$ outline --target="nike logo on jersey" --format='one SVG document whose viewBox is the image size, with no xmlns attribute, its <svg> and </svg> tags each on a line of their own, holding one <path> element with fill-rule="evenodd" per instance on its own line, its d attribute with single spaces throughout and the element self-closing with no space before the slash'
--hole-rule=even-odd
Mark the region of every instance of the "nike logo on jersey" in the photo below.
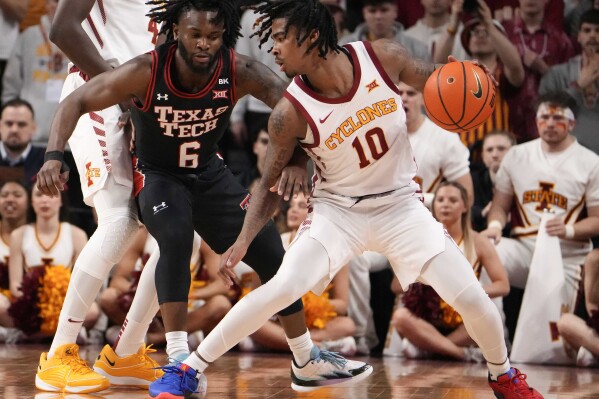
<svg viewBox="0 0 599 399">
<path fill-rule="evenodd" d="M 327 120 L 332 113 L 334 111 L 331 111 L 326 117 L 318 119 L 320 120 L 318 121 L 322 124 Z"/>
<path fill-rule="evenodd" d="M 483 93 L 481 81 L 479 76 L 476 71 L 473 70 L 474 75 L 476 80 L 477 86 L 477 91 L 475 92 L 471 90 L 472 94 L 478 99 L 480 99 L 481 98 Z"/>
<path fill-rule="evenodd" d="M 167 208 L 168 208 L 168 204 L 167 206 L 165 202 L 162 202 L 162 203 L 155 206 L 153 206 L 153 209 L 154 215 L 163 210 Z"/>
<path fill-rule="evenodd" d="M 68 318 L 68 322 L 73 323 L 83 323 L 84 320 L 74 320 L 70 318 Z"/>
<path fill-rule="evenodd" d="M 113 367 L 115 366 L 115 362 L 111 361 L 110 360 L 105 354 L 104 356 L 106 360 L 112 368 Z"/>
<path fill-rule="evenodd" d="M 158 93 L 157 96 L 157 100 L 166 100 L 164 101 L 168 100 L 168 94 L 164 94 Z"/>
</svg>

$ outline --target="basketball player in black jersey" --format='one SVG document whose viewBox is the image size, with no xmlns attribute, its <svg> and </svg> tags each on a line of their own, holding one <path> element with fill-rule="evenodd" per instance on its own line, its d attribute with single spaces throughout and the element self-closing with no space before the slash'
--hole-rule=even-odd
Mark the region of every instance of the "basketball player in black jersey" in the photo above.
<svg viewBox="0 0 599 399">
<path fill-rule="evenodd" d="M 174 359 L 185 358 L 188 353 L 185 330 L 188 288 L 190 284 L 189 260 L 192 252 L 193 230 L 197 231 L 216 252 L 221 253 L 234 243 L 242 227 L 249 196 L 246 190 L 237 182 L 218 154 L 217 144 L 226 129 L 233 106 L 240 97 L 250 94 L 274 108 L 287 85 L 264 65 L 232 50 L 239 33 L 239 16 L 234 0 L 152 0 L 154 7 L 151 17 L 161 23 L 168 42 L 152 52 L 137 57 L 117 68 L 96 77 L 70 95 L 60 104 L 53 122 L 47 152 L 47 160 L 38 175 L 38 185 L 44 194 L 55 195 L 62 189 L 67 176 L 61 173 L 61 162 L 52 155 L 62 152 L 79 117 L 83 114 L 131 99 L 133 103 L 132 116 L 135 137 L 134 188 L 142 221 L 159 244 L 160 256 L 155 275 L 158 297 L 168 339 L 167 354 Z M 360 362 L 348 362 L 336 355 L 315 349 L 306 328 L 300 299 L 279 313 L 297 367 L 323 360 L 334 364 L 339 372 L 329 383 L 346 382 L 370 366 Z M 271 221 L 250 245 L 244 261 L 257 271 L 264 283 L 278 271 L 284 252 L 279 235 Z M 159 379 L 150 388 L 150 394 L 156 396 L 165 390 Z M 300 187 L 301 183 L 290 181 L 287 186 Z M 169 391 L 173 395 L 185 396 L 182 392 Z M 294 384 L 303 385 L 301 379 Z"/>
</svg>

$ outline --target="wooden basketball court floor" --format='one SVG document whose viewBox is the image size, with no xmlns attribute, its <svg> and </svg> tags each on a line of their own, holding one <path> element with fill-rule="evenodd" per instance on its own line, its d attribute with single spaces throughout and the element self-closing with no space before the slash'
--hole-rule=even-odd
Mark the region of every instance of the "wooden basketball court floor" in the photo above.
<svg viewBox="0 0 599 399">
<path fill-rule="evenodd" d="M 290 355 L 252 354 L 230 353 L 218 360 L 207 370 L 208 384 L 208 398 L 255 399 L 259 398 L 280 399 L 312 398 L 325 399 L 464 399 L 494 399 L 486 381 L 486 369 L 483 365 L 435 361 L 408 361 L 401 358 L 391 357 L 377 358 L 358 358 L 370 362 L 374 367 L 374 372 L 369 378 L 357 386 L 342 388 L 327 388 L 307 393 L 296 393 L 290 387 L 289 369 Z M 35 389 L 34 377 L 41 351 L 48 350 L 48 346 L 30 345 L 0 345 L 0 399 L 34 398 L 39 399 L 92 399 L 96 398 L 117 399 L 140 399 L 149 397 L 146 390 L 126 389 L 109 389 L 100 393 L 83 395 L 43 393 Z M 580 369 L 572 367 L 555 367 L 535 365 L 517 365 L 528 377 L 528 381 L 542 393 L 546 399 L 599 399 L 599 369 Z M 101 347 L 83 347 L 80 354 L 91 364 Z M 164 351 L 155 353 L 156 360 L 163 364 L 165 360 Z"/>
</svg>

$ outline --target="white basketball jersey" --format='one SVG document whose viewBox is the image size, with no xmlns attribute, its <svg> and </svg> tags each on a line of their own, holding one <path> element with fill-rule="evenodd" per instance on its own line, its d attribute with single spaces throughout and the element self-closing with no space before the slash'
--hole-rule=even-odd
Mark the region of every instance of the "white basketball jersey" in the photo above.
<svg viewBox="0 0 599 399">
<path fill-rule="evenodd" d="M 453 181 L 469 173 L 469 151 L 462 143 L 458 134 L 447 131 L 436 125 L 429 119 L 426 116 L 424 121 L 417 131 L 408 134 L 410 142 L 418 168 L 414 179 L 421 187 L 423 193 L 433 193 L 443 179 Z"/>
<path fill-rule="evenodd" d="M 599 206 L 599 156 L 575 142 L 564 151 L 556 154 L 547 154 L 541 149 L 541 138 L 512 147 L 505 156 L 496 177 L 496 189 L 502 192 L 514 195 L 515 204 L 512 210 L 512 217 L 514 221 L 513 236 L 527 236 L 536 235 L 545 208 L 564 218 L 566 224 L 572 225 L 581 218 L 585 206 L 590 207 Z"/>
<path fill-rule="evenodd" d="M 308 131 L 305 139 L 300 142 L 315 164 L 314 197 L 327 193 L 349 197 L 357 197 L 383 193 L 411 185 L 416 167 L 407 135 L 406 118 L 398 90 L 386 73 L 368 42 L 354 42 L 344 46 L 348 51 L 353 64 L 354 82 L 350 92 L 341 98 L 326 98 L 311 90 L 302 76 L 296 76 L 284 94 L 302 114 L 308 124 Z"/>
<path fill-rule="evenodd" d="M 70 269 L 74 260 L 74 248 L 70 223 L 61 223 L 58 235 L 54 243 L 49 243 L 49 246 L 47 247 L 39 241 L 33 224 L 29 224 L 25 226 L 22 243 L 22 251 L 25 261 L 25 267 L 28 268 L 44 265 L 51 265 L 56 266 L 60 265 Z"/>
<path fill-rule="evenodd" d="M 117 66 L 129 60 L 138 55 L 151 51 L 154 47 L 158 30 L 158 25 L 149 19 L 146 15 L 152 7 L 146 4 L 146 0 L 97 0 L 87 18 L 81 25 L 97 48 L 103 59 L 112 65 Z"/>
</svg>

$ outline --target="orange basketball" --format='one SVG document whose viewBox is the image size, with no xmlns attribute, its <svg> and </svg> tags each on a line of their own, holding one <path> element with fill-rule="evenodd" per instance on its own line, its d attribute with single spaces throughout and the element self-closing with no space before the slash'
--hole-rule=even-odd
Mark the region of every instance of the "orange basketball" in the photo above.
<svg viewBox="0 0 599 399">
<path fill-rule="evenodd" d="M 494 110 L 495 100 L 495 85 L 482 68 L 470 62 L 451 62 L 440 67 L 428 78 L 423 91 L 424 104 L 430 119 L 444 129 L 455 132 L 466 132 L 484 123 Z"/>
</svg>

